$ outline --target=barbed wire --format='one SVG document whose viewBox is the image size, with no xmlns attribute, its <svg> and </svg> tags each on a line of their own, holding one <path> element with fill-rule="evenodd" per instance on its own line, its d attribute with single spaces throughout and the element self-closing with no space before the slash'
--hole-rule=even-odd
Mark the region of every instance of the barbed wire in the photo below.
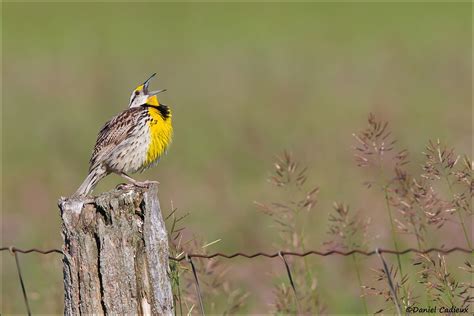
<svg viewBox="0 0 474 316">
<path fill-rule="evenodd" d="M 282 255 L 285 256 L 290 256 L 305 257 L 309 255 L 326 256 L 334 255 L 349 256 L 355 254 L 359 254 L 365 256 L 372 256 L 377 255 L 377 251 L 382 254 L 385 253 L 387 254 L 402 255 L 409 253 L 428 254 L 428 253 L 437 252 L 443 254 L 448 254 L 455 252 L 474 253 L 474 249 L 470 249 L 459 247 L 454 247 L 450 248 L 430 248 L 422 250 L 414 248 L 409 248 L 398 251 L 390 249 L 377 248 L 377 249 L 369 251 L 365 251 L 357 249 L 346 251 L 333 250 L 323 251 L 312 250 L 304 252 L 280 251 L 273 253 L 259 252 L 251 254 L 248 254 L 244 252 L 238 252 L 230 254 L 225 254 L 220 252 L 209 254 L 186 254 L 176 257 L 169 257 L 169 259 L 180 262 L 181 261 L 186 260 L 186 256 L 190 258 L 196 258 L 211 259 L 216 257 L 220 257 L 230 259 L 237 257 L 244 257 L 250 259 L 258 257 L 276 258 Z M 8 247 L 1 247 L 0 251 L 9 251 L 13 253 L 17 252 L 22 253 L 34 253 L 47 254 L 54 253 L 63 254 L 62 250 L 58 249 L 49 249 L 43 250 L 35 248 L 26 249 L 22 249 L 12 246 Z"/>
<path fill-rule="evenodd" d="M 5 251 L 7 250 L 13 253 L 17 253 L 16 252 L 25 254 L 33 252 L 43 254 L 56 253 L 63 254 L 63 251 L 59 249 L 52 249 L 42 250 L 35 248 L 26 249 L 26 250 L 18 248 L 13 246 L 8 246 L 10 247 L 2 247 L 1 246 L 0 251 Z"/>
<path fill-rule="evenodd" d="M 259 252 L 252 254 L 248 254 L 241 252 L 237 252 L 229 255 L 221 253 L 215 253 L 206 255 L 202 254 L 188 254 L 186 253 L 181 256 L 175 257 L 169 257 L 169 259 L 179 262 L 185 260 L 190 264 L 194 278 L 196 290 L 202 315 L 204 315 L 204 307 L 202 301 L 202 296 L 197 273 L 193 262 L 191 258 L 211 259 L 218 257 L 229 259 L 237 257 L 244 257 L 250 259 L 258 257 L 276 258 L 280 258 L 284 263 L 288 278 L 291 285 L 297 306 L 298 311 L 300 310 L 296 288 L 292 276 L 290 267 L 284 256 L 290 256 L 305 257 L 309 255 L 326 256 L 334 255 L 347 256 L 358 254 L 366 256 L 371 256 L 376 255 L 381 259 L 386 276 L 387 275 L 389 287 L 394 300 L 399 305 L 398 300 L 387 265 L 382 255 L 384 253 L 388 254 L 401 255 L 409 253 L 427 254 L 433 252 L 441 253 L 446 255 L 455 252 L 474 253 L 474 249 L 469 249 L 458 247 L 453 247 L 448 249 L 436 248 L 432 248 L 421 250 L 413 248 L 409 248 L 399 251 L 388 249 L 377 248 L 371 251 L 365 251 L 357 249 L 346 251 L 332 250 L 324 252 L 313 250 L 304 252 L 280 251 L 270 254 L 263 252 Z M 44 255 L 54 253 L 63 254 L 63 251 L 59 249 L 49 249 L 43 250 L 35 248 L 26 249 L 22 249 L 12 246 L 7 247 L 0 247 L 0 252 L 4 251 L 8 251 L 14 255 L 17 270 L 22 291 L 27 314 L 31 316 L 31 311 L 18 257 L 18 253 L 28 254 L 29 253 L 38 253 Z M 397 304 L 397 309 L 400 315 L 400 306 Z"/>
</svg>

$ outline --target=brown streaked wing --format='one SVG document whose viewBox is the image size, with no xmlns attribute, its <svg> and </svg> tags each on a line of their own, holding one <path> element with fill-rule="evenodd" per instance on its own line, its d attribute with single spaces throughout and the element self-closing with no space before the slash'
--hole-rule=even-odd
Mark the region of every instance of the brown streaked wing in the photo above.
<svg viewBox="0 0 474 316">
<path fill-rule="evenodd" d="M 124 111 L 111 119 L 103 126 L 99 132 L 97 139 L 90 161 L 90 166 L 89 171 L 95 167 L 108 153 L 127 137 L 136 125 L 137 118 L 142 110 L 141 108 L 132 108 Z"/>
</svg>

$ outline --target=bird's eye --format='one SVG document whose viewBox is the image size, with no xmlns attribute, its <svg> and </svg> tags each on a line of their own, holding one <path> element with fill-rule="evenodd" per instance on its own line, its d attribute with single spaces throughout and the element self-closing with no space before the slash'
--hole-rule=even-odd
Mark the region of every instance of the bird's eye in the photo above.
<svg viewBox="0 0 474 316">
<path fill-rule="evenodd" d="M 140 92 L 139 91 L 135 91 L 135 95 L 139 95 Z"/>
</svg>

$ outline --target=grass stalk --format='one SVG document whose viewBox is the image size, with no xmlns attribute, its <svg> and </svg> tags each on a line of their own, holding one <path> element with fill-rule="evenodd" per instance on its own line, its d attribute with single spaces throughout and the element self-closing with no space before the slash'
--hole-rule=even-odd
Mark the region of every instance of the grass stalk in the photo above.
<svg viewBox="0 0 474 316">
<path fill-rule="evenodd" d="M 180 315 L 183 315 L 182 306 L 182 300 L 180 284 L 180 278 L 179 273 L 178 271 L 178 276 L 176 282 L 177 282 L 176 287 L 177 285 L 178 295 L 179 305 Z M 175 314 L 176 312 L 176 306 L 175 308 Z"/>
<path fill-rule="evenodd" d="M 386 207 L 389 217 L 392 238 L 394 245 L 394 247 L 397 252 L 399 251 L 398 242 L 397 242 L 395 229 L 393 217 L 392 212 L 390 205 L 387 188 L 384 188 L 384 193 L 385 197 Z M 401 275 L 402 273 L 403 275 L 401 262 L 400 258 L 400 255 L 397 254 L 397 257 L 398 267 Z"/>
<path fill-rule="evenodd" d="M 464 235 L 467 244 L 470 249 L 472 249 L 472 244 L 469 238 L 463 216 L 462 217 L 461 210 L 456 210 L 456 212 L 458 215 L 460 222 Z M 448 185 L 449 190 L 452 197 L 454 197 L 454 193 L 451 182 L 450 182 L 448 177 L 445 173 L 444 176 L 444 177 Z"/>
<path fill-rule="evenodd" d="M 382 184 L 386 181 L 378 181 L 381 185 L 383 190 L 386 207 L 389 217 L 391 232 L 391 234 L 395 250 L 399 252 L 398 242 L 397 241 L 394 222 L 389 198 L 388 187 L 389 184 Z M 385 179 L 385 172 L 383 168 L 382 160 L 380 156 L 378 156 L 378 166 L 380 173 L 379 177 L 382 179 Z M 401 278 L 403 276 L 403 271 L 400 256 L 401 255 L 397 254 L 397 262 Z M 404 294 L 405 298 L 407 297 L 407 293 L 404 285 L 401 284 Z"/>
<path fill-rule="evenodd" d="M 309 289 L 310 287 L 313 279 L 313 275 L 307 261 L 307 256 L 303 257 L 303 261 L 306 272 L 306 284 Z M 304 226 L 303 224 L 300 237 L 300 241 L 302 252 L 306 252 L 304 244 Z M 315 315 L 319 315 L 319 307 L 318 300 L 313 298 L 314 299 L 315 311 Z"/>
<path fill-rule="evenodd" d="M 385 200 L 390 222 L 391 232 L 392 237 L 395 250 L 399 252 L 398 242 L 397 241 L 394 223 L 392 212 L 390 205 L 387 187 L 385 185 L 384 188 L 384 192 Z M 400 277 L 403 278 L 403 271 L 400 256 L 399 254 L 396 255 L 397 258 L 397 262 L 400 274 Z M 403 291 L 405 299 L 406 297 L 407 299 L 407 292 L 404 285 L 402 284 L 401 283 L 401 287 Z"/>
<path fill-rule="evenodd" d="M 360 292 L 362 288 L 362 282 L 361 278 L 360 271 L 357 259 L 355 254 L 352 254 L 352 257 L 358 280 Z M 362 298 L 364 309 L 365 314 L 367 315 L 369 314 L 368 311 L 367 304 L 365 296 L 362 296 Z"/>
</svg>

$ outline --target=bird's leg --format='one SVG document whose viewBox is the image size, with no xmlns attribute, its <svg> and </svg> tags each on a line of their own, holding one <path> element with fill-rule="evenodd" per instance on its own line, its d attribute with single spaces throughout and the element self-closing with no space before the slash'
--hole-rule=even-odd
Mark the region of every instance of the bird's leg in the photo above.
<svg viewBox="0 0 474 316">
<path fill-rule="evenodd" d="M 128 181 L 132 183 L 132 184 L 136 184 L 138 182 L 132 178 L 125 173 L 121 172 L 123 173 L 119 173 L 119 175 L 126 179 Z"/>
<path fill-rule="evenodd" d="M 139 187 L 143 187 L 148 188 L 149 185 L 152 184 L 159 184 L 159 182 L 157 181 L 152 181 L 148 180 L 144 181 L 138 181 L 132 178 L 125 173 L 121 172 L 123 173 L 119 173 L 119 175 L 126 179 L 126 180 L 130 182 L 134 185 Z"/>
</svg>

